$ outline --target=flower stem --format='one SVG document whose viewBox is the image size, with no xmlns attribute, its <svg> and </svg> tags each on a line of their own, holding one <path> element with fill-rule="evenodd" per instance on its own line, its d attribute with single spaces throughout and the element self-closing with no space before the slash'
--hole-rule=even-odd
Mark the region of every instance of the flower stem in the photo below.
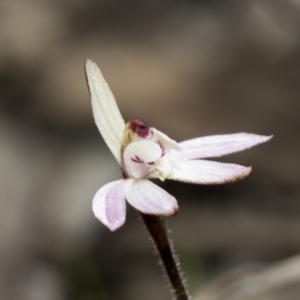
<svg viewBox="0 0 300 300">
<path fill-rule="evenodd" d="M 190 300 L 191 298 L 188 292 L 184 282 L 182 274 L 181 274 L 179 262 L 176 256 L 163 218 L 157 216 L 149 215 L 141 213 L 142 218 L 146 226 L 155 245 L 155 249 L 162 262 L 163 268 L 171 284 L 174 296 L 176 300 Z"/>
</svg>

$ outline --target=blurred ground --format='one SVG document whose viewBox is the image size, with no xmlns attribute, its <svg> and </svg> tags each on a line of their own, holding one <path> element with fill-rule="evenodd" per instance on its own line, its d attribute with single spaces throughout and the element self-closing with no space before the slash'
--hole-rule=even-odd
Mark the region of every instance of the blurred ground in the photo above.
<svg viewBox="0 0 300 300">
<path fill-rule="evenodd" d="M 300 116 L 300 4 L 294 0 L 277 2 L 269 0 L 189 1 L 100 1 L 0 0 L 0 213 L 0 299 L 19 300 L 90 300 L 97 299 L 128 300 L 169 299 L 168 291 L 162 282 L 147 239 L 135 212 L 129 207 L 126 225 L 113 235 L 94 219 L 91 209 L 92 196 L 101 185 L 120 176 L 117 165 L 94 126 L 82 64 L 87 57 L 97 62 L 115 95 L 125 119 L 140 118 L 178 141 L 202 135 L 247 132 L 276 136 L 270 143 L 242 153 L 227 157 L 223 160 L 253 166 L 253 175 L 244 181 L 233 185 L 205 187 L 168 182 L 163 186 L 178 199 L 181 209 L 177 216 L 168 220 L 192 290 L 196 292 L 207 281 L 236 267 L 250 263 L 265 266 L 300 252 L 300 167 Z"/>
</svg>

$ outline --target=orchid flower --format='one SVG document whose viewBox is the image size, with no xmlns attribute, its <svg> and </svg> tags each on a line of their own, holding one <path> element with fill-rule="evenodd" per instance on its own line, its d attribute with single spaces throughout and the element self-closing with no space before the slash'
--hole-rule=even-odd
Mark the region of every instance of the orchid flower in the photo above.
<svg viewBox="0 0 300 300">
<path fill-rule="evenodd" d="M 85 65 L 86 74 L 95 122 L 104 140 L 119 164 L 123 174 L 123 178 L 109 183 L 100 188 L 95 195 L 93 201 L 93 211 L 96 217 L 113 232 L 124 224 L 126 215 L 126 200 L 135 208 L 142 213 L 160 216 L 172 216 L 178 211 L 178 205 L 176 199 L 164 190 L 148 179 L 157 178 L 163 180 L 168 179 L 198 184 L 221 184 L 243 179 L 251 173 L 251 167 L 246 167 L 234 164 L 216 162 L 203 159 L 217 157 L 244 150 L 268 141 L 271 137 L 245 133 L 240 133 L 224 135 L 216 135 L 192 139 L 178 143 L 156 129 L 139 120 L 131 120 L 125 124 L 112 93 L 97 65 L 92 60 L 87 59 Z"/>
</svg>

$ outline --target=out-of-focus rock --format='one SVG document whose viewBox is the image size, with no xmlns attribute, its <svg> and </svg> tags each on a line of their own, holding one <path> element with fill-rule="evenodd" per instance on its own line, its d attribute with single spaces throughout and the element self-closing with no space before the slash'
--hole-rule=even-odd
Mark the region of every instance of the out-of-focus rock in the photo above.
<svg viewBox="0 0 300 300">
<path fill-rule="evenodd" d="M 300 276 L 300 267 L 299 256 L 296 256 L 267 268 L 250 266 L 246 267 L 242 267 L 227 274 L 216 280 L 206 288 L 201 291 L 195 296 L 195 300 L 245 300 L 280 300 L 284 299 L 297 300 L 300 292 L 300 286 L 299 282 Z"/>
</svg>

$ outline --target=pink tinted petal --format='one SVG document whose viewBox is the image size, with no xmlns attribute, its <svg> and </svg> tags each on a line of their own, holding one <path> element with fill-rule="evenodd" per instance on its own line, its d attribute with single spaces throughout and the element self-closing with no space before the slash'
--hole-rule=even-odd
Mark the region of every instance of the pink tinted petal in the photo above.
<svg viewBox="0 0 300 300">
<path fill-rule="evenodd" d="M 141 212 L 146 214 L 150 214 L 162 216 L 167 216 L 174 215 L 178 209 L 178 207 L 176 199 L 164 190 L 159 187 L 150 181 L 146 179 L 142 179 L 138 180 L 131 180 L 130 184 L 126 187 L 126 198 L 129 203 L 134 207 Z"/>
<path fill-rule="evenodd" d="M 201 184 L 219 184 L 236 181 L 242 179 L 247 176 L 251 173 L 251 167 L 246 167 L 234 164 L 223 163 L 203 160 L 196 160 L 192 161 L 182 161 L 176 164 L 173 170 L 173 174 L 169 179 L 192 183 Z"/>
<path fill-rule="evenodd" d="M 272 138 L 272 136 L 262 136 L 254 134 L 244 133 L 235 133 L 237 134 L 221 135 L 216 135 L 204 137 L 197 138 L 181 142 L 179 144 L 182 148 L 181 152 L 172 151 L 170 154 L 173 160 L 187 160 L 200 158 L 217 157 L 240 151 L 247 149 L 262 143 L 266 142 Z"/>
<path fill-rule="evenodd" d="M 93 199 L 93 206 L 92 204 L 93 211 L 97 219 L 98 219 L 112 231 L 116 230 L 124 224 L 126 215 L 126 208 L 124 188 L 125 180 L 118 180 L 107 184 L 98 190 Z"/>
</svg>

